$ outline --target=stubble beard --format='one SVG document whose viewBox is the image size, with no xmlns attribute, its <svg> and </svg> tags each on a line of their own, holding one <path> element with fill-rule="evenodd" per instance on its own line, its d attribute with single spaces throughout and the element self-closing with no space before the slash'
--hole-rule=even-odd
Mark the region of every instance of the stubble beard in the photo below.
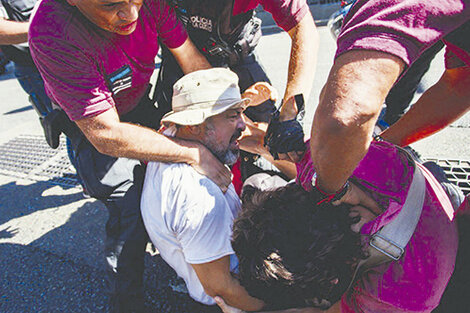
<svg viewBox="0 0 470 313">
<path fill-rule="evenodd" d="M 202 143 L 212 152 L 221 163 L 228 165 L 232 165 L 236 162 L 239 157 L 240 153 L 238 148 L 234 149 L 230 149 L 230 147 L 224 147 L 220 144 L 215 143 L 213 139 L 215 134 L 215 130 L 209 125 L 207 125 L 207 131 Z M 230 141 L 230 144 L 240 136 L 241 132 L 237 131 L 232 137 Z"/>
</svg>

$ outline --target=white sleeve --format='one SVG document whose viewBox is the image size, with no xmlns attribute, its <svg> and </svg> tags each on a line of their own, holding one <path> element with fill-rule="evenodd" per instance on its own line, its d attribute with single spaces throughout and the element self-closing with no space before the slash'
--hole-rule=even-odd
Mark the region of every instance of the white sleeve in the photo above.
<svg viewBox="0 0 470 313">
<path fill-rule="evenodd" d="M 0 18 L 7 19 L 8 19 L 8 16 L 5 8 L 1 2 L 0 3 Z"/>
<path fill-rule="evenodd" d="M 177 238 L 181 245 L 186 262 L 193 264 L 197 264 L 206 263 L 234 253 L 230 243 L 232 232 L 233 216 L 228 203 L 224 196 L 218 187 L 214 183 L 214 188 L 196 188 L 189 190 L 184 200 L 179 203 L 183 208 L 185 212 L 177 228 Z"/>
</svg>

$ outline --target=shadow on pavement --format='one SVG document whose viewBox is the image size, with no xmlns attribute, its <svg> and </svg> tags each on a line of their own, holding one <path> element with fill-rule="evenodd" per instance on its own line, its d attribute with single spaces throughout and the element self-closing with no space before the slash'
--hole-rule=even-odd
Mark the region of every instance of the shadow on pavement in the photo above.
<svg viewBox="0 0 470 313">
<path fill-rule="evenodd" d="M 30 105 L 17 109 L 7 112 L 4 113 L 4 115 L 10 115 L 18 113 L 21 113 L 27 111 L 33 110 L 33 107 Z"/>
<path fill-rule="evenodd" d="M 104 227 L 107 217 L 107 212 L 103 204 L 98 201 L 83 198 L 79 188 L 68 189 L 45 182 L 35 182 L 29 185 L 21 185 L 14 182 L 0 186 L 0 264 L 0 312 L 4 313 L 31 312 L 107 312 L 105 289 L 105 276 L 103 252 Z M 147 313 L 186 313 L 219 312 L 216 308 L 210 309 L 194 302 L 187 294 L 174 291 L 174 286 L 181 283 L 173 271 L 158 254 L 153 256 L 147 253 L 145 259 L 144 287 L 146 299 Z"/>
<path fill-rule="evenodd" d="M 27 185 L 20 185 L 16 182 L 5 184 L 0 186 L 0 199 L 2 199 L 0 205 L 0 225 L 5 223 L 14 218 L 26 215 L 42 210 L 69 204 L 79 200 L 83 198 L 81 191 L 77 189 L 76 193 L 60 195 L 43 195 L 44 191 L 55 186 L 46 180 L 44 182 L 37 182 Z"/>
</svg>

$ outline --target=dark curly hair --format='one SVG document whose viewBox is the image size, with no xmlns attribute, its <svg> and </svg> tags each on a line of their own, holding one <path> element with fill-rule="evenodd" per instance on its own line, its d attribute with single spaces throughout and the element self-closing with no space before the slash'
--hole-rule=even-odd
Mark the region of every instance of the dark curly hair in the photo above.
<svg viewBox="0 0 470 313">
<path fill-rule="evenodd" d="M 239 217 L 234 221 L 232 245 L 239 260 L 239 269 L 238 278 L 249 294 L 265 301 L 271 309 L 281 309 L 290 307 L 311 306 L 326 308 L 337 301 L 346 290 L 352 278 L 355 263 L 366 256 L 362 249 L 360 235 L 351 231 L 350 226 L 360 218 L 350 218 L 347 206 L 334 206 L 329 203 L 317 204 L 321 198 L 316 192 L 309 193 L 294 183 L 276 190 L 262 191 L 249 186 L 242 195 L 243 209 Z"/>
</svg>

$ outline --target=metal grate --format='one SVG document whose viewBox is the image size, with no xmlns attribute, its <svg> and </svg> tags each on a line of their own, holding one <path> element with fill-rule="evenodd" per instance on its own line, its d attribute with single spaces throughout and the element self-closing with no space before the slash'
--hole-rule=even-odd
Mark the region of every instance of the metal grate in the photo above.
<svg viewBox="0 0 470 313">
<path fill-rule="evenodd" d="M 39 181 L 47 181 L 51 183 L 69 187 L 77 186 L 78 182 L 75 170 L 69 160 L 64 136 L 61 136 L 61 140 L 58 149 L 51 149 L 47 144 L 43 137 L 39 135 L 22 135 L 0 146 L 0 174 L 13 177 L 24 178 Z M 470 193 L 470 160 L 445 159 L 435 158 L 426 158 L 426 161 L 434 161 L 443 168 L 449 180 L 459 186 L 465 194 Z"/>
<path fill-rule="evenodd" d="M 13 177 L 25 178 L 38 181 L 48 181 L 54 184 L 70 187 L 78 186 L 78 183 L 75 171 L 68 158 L 65 140 L 64 136 L 61 137 L 60 146 L 56 149 L 50 148 L 42 136 L 36 135 L 20 135 L 20 136 L 0 146 L 0 174 Z"/>
<path fill-rule="evenodd" d="M 447 177 L 451 182 L 455 184 L 466 194 L 470 193 L 470 160 L 443 159 L 435 158 L 426 158 L 426 161 L 433 161 L 443 168 L 445 172 Z"/>
</svg>

